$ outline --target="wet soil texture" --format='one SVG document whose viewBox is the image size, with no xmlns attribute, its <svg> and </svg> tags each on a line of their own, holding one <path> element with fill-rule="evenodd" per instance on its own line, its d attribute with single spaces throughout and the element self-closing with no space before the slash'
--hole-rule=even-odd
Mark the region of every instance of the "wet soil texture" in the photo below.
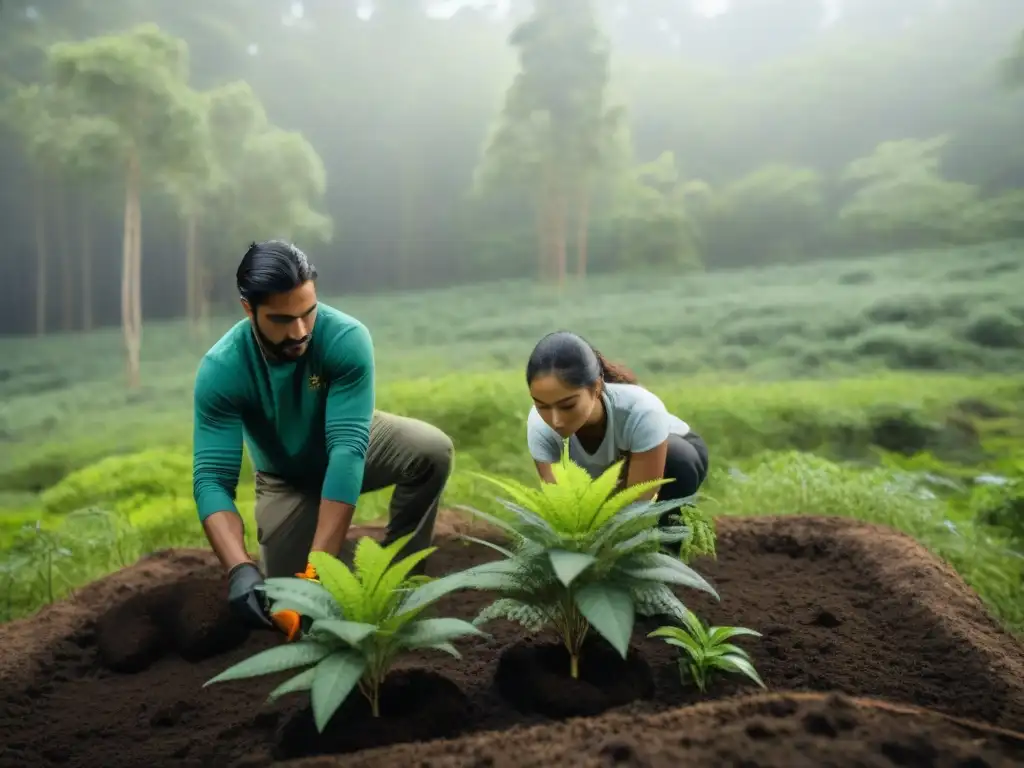
<svg viewBox="0 0 1024 768">
<path fill-rule="evenodd" d="M 740 638 L 771 691 L 767 695 L 742 678 L 720 677 L 704 695 L 679 680 L 674 648 L 645 636 L 657 623 L 639 622 L 634 633 L 635 663 L 611 675 L 582 669 L 575 699 L 593 715 L 564 720 L 569 702 L 544 675 L 558 659 L 548 634 L 529 639 L 518 625 L 499 621 L 487 626 L 489 637 L 459 641 L 462 660 L 431 650 L 404 659 L 382 695 L 382 719 L 374 723 L 358 695 L 338 711 L 330 740 L 316 737 L 303 693 L 266 705 L 266 695 L 291 673 L 203 687 L 203 683 L 232 664 L 281 641 L 271 632 L 241 632 L 224 609 L 226 584 L 211 552 L 163 551 L 79 591 L 74 597 L 0 629 L 0 767 L 268 766 L 292 757 L 296 766 L 747 766 L 947 766 L 958 768 L 1024 766 L 1024 646 L 1001 630 L 957 574 L 902 534 L 848 520 L 806 518 L 720 519 L 718 559 L 693 564 L 717 587 L 721 603 L 684 589 L 679 594 L 706 622 L 757 629 L 763 638 Z M 497 556 L 480 545 L 440 539 L 427 569 L 434 576 Z M 484 593 L 462 592 L 438 604 L 438 614 L 471 619 L 492 597 Z M 535 670 L 532 688 L 515 687 L 520 670 Z M 597 691 L 609 675 L 621 685 Z M 538 694 L 547 703 L 548 715 L 536 711 Z"/>
</svg>

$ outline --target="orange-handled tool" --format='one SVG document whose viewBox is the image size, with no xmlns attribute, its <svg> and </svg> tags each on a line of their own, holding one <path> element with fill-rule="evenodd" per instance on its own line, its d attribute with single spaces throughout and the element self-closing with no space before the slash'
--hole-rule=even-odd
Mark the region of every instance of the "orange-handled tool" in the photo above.
<svg viewBox="0 0 1024 768">
<path fill-rule="evenodd" d="M 271 611 L 271 618 L 274 624 L 285 636 L 288 642 L 294 641 L 298 636 L 302 627 L 302 617 L 298 612 L 291 610 Z M 318 575 L 312 564 L 307 564 L 305 572 L 294 574 L 299 578 L 305 579 L 319 583 Z"/>
</svg>

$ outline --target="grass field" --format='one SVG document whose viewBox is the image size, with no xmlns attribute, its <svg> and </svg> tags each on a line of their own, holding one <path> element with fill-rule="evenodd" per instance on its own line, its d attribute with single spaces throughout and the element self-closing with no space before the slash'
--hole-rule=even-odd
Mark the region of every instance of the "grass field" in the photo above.
<svg viewBox="0 0 1024 768">
<path fill-rule="evenodd" d="M 523 283 L 401 295 L 344 298 L 331 302 L 365 321 L 374 335 L 379 367 L 378 406 L 435 423 L 451 435 L 457 446 L 457 467 L 446 496 L 449 503 L 488 504 L 471 471 L 482 469 L 528 479 L 533 471 L 525 450 L 524 419 L 530 402 L 520 372 L 532 345 L 546 331 L 565 327 L 581 332 L 610 357 L 623 360 L 709 442 L 714 466 L 703 503 L 716 514 L 835 513 L 885 523 L 910 533 L 954 564 L 1008 625 L 1024 632 L 1024 351 L 1024 243 L 678 278 L 598 278 L 558 295 Z M 191 383 L 200 354 L 236 317 L 223 317 L 204 339 L 190 339 L 181 323 L 149 324 L 144 335 L 142 392 L 130 395 L 124 390 L 118 330 L 85 335 L 0 341 L 0 548 L 0 619 L 20 615 L 155 548 L 205 544 L 191 498 Z M 377 518 L 386 506 L 387 492 L 364 499 L 360 517 Z M 240 485 L 240 508 L 251 517 L 252 491 L 248 467 Z"/>
</svg>

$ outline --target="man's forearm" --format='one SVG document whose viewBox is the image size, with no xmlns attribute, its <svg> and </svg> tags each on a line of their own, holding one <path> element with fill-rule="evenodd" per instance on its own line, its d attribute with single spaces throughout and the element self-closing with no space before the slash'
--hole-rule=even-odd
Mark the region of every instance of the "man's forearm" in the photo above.
<svg viewBox="0 0 1024 768">
<path fill-rule="evenodd" d="M 212 514 L 203 520 L 203 528 L 213 550 L 224 567 L 229 569 L 240 563 L 253 561 L 245 549 L 244 534 L 244 525 L 240 515 L 232 511 L 221 511 Z"/>
<path fill-rule="evenodd" d="M 318 520 L 311 547 L 311 551 L 321 551 L 337 557 L 345 541 L 355 510 L 354 505 L 322 499 L 319 509 Z"/>
</svg>

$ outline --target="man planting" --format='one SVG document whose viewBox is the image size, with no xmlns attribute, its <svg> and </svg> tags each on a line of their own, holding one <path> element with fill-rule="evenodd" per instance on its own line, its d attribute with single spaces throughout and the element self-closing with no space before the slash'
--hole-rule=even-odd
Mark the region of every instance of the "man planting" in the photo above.
<svg viewBox="0 0 1024 768">
<path fill-rule="evenodd" d="M 199 517 L 214 552 L 229 573 L 229 599 L 232 609 L 251 627 L 279 627 L 291 640 L 298 634 L 298 614 L 270 611 L 257 587 L 268 577 L 297 575 L 317 578 L 307 559 L 311 550 L 340 555 L 360 494 L 394 485 L 386 537 L 388 542 L 413 533 L 402 556 L 420 550 L 431 542 L 439 499 L 452 467 L 453 443 L 441 430 L 420 421 L 375 410 L 373 348 L 369 332 L 357 319 L 316 300 L 316 270 L 297 247 L 277 240 L 250 245 L 237 270 L 237 288 L 247 317 L 232 327 L 202 358 L 195 381 L 193 486 Z M 255 469 L 255 515 L 262 570 L 251 560 L 244 546 L 244 526 L 234 503 L 244 441 Z"/>
</svg>

